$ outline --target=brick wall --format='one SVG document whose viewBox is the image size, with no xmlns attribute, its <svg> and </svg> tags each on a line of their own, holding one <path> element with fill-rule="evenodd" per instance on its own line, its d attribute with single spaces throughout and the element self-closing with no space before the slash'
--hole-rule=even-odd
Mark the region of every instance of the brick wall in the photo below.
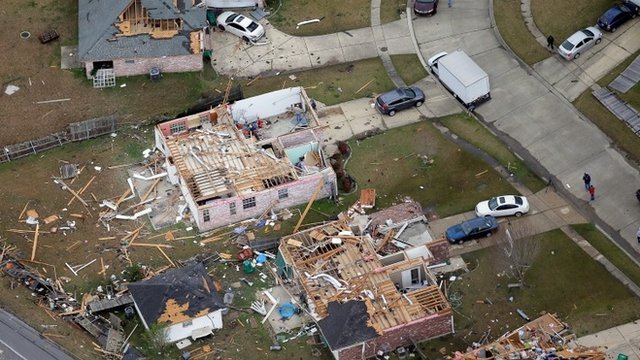
<svg viewBox="0 0 640 360">
<path fill-rule="evenodd" d="M 452 333 L 453 317 L 452 312 L 450 311 L 439 314 L 419 320 L 404 326 L 397 327 L 385 332 L 385 334 L 376 338 L 366 342 L 363 357 L 362 348 L 362 343 L 346 348 L 339 350 L 337 359 L 342 360 L 358 360 L 373 357 L 378 350 L 391 351 L 401 346 L 408 346 L 412 344 L 411 338 L 417 343 Z"/>
<path fill-rule="evenodd" d="M 450 255 L 449 251 L 450 249 L 450 244 L 446 238 L 442 237 L 440 239 L 427 243 L 427 247 L 434 257 L 434 260 L 430 260 L 430 264 L 436 264 L 441 263 L 449 259 Z"/>
<path fill-rule="evenodd" d="M 215 200 L 205 205 L 199 207 L 196 216 L 198 216 L 197 223 L 200 231 L 205 231 L 242 220 L 260 216 L 274 201 L 278 201 L 273 209 L 277 210 L 298 205 L 307 203 L 311 197 L 318 183 L 322 177 L 322 173 L 317 173 L 300 179 L 296 181 L 247 195 Z M 336 178 L 335 174 L 331 168 L 323 169 L 325 184 L 316 199 L 326 198 L 332 195 L 336 184 Z M 251 197 L 255 197 L 256 206 L 248 209 L 243 209 L 243 200 Z M 279 190 L 287 189 L 288 197 L 284 199 L 279 199 Z M 230 213 L 230 203 L 235 203 L 236 215 Z M 209 222 L 204 222 L 204 209 L 209 211 Z"/>
<path fill-rule="evenodd" d="M 149 74 L 149 70 L 154 67 L 158 67 L 162 73 L 183 72 L 201 71 L 203 68 L 202 54 L 188 54 L 190 55 L 159 57 L 161 58 L 143 58 L 121 59 L 113 60 L 113 66 L 116 77 L 138 75 Z M 93 62 L 86 62 L 85 66 L 87 77 L 90 77 L 93 69 Z"/>
</svg>

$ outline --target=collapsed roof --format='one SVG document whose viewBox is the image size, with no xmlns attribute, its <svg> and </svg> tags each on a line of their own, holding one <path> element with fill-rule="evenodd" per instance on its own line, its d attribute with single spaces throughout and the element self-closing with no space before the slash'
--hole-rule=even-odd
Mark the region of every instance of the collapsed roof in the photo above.
<svg viewBox="0 0 640 360">
<path fill-rule="evenodd" d="M 333 349 L 352 344 L 382 334 L 386 330 L 437 314 L 451 312 L 449 304 L 425 265 L 427 252 L 416 252 L 413 256 L 406 252 L 379 259 L 369 237 L 353 235 L 347 220 L 339 220 L 331 223 L 299 232 L 283 239 L 279 252 L 295 273 L 294 278 L 305 293 L 311 314 L 315 317 Z M 414 270 L 418 272 L 421 280 L 410 286 L 399 286 L 404 280 L 405 275 L 413 274 Z"/>
<path fill-rule="evenodd" d="M 204 316 L 214 311 L 224 307 L 221 297 L 217 293 L 213 282 L 201 262 L 181 268 L 177 268 L 147 280 L 129 284 L 128 288 L 134 300 L 137 309 L 146 327 L 156 322 L 164 322 L 175 324 L 194 318 Z"/>
</svg>

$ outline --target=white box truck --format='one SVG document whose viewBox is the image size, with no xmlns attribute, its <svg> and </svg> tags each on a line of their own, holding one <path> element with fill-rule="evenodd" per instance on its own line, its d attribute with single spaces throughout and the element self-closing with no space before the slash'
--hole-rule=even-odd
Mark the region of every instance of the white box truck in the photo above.
<svg viewBox="0 0 640 360">
<path fill-rule="evenodd" d="M 428 60 L 428 65 L 432 73 L 438 77 L 443 85 L 470 110 L 472 111 L 475 107 L 491 98 L 490 91 L 490 87 L 488 74 L 483 70 L 462 50 L 457 50 L 451 53 L 442 52 L 435 55 Z"/>
</svg>

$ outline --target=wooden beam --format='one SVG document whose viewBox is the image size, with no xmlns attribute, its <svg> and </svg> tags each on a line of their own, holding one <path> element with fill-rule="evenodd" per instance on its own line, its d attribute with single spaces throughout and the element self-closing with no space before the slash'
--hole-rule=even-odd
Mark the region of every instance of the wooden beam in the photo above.
<svg viewBox="0 0 640 360">
<path fill-rule="evenodd" d="M 93 176 L 87 183 L 84 187 L 82 187 L 78 194 L 82 194 L 89 186 L 95 180 L 96 176 Z M 67 204 L 67 206 L 70 206 L 74 200 L 75 198 L 76 197 L 72 197 Z"/>
<path fill-rule="evenodd" d="M 133 243 L 135 244 L 130 244 L 130 246 L 139 247 L 154 247 L 169 248 L 173 248 L 173 246 L 164 244 L 160 244 L 144 243 Z"/>
<path fill-rule="evenodd" d="M 76 247 L 81 244 L 81 241 L 77 240 L 79 241 L 74 242 L 72 245 L 68 246 L 65 250 L 68 252 L 75 248 Z"/>
<path fill-rule="evenodd" d="M 85 200 L 84 200 L 79 196 L 77 192 L 76 192 L 67 185 L 65 184 L 63 180 L 59 179 L 56 179 L 56 181 L 63 185 L 66 190 L 68 191 L 76 198 L 86 207 L 88 207 L 88 205 Z"/>
<path fill-rule="evenodd" d="M 141 198 L 141 202 L 144 202 L 148 197 L 151 193 L 156 187 L 161 180 L 161 178 L 157 178 L 150 187 Z"/>
<path fill-rule="evenodd" d="M 173 267 L 176 267 L 175 263 L 174 263 L 162 249 L 159 245 L 156 245 L 156 247 L 169 262 Z"/>
<path fill-rule="evenodd" d="M 18 218 L 19 221 L 20 219 L 21 221 L 22 217 L 26 211 L 27 207 L 29 204 L 31 200 L 28 200 L 23 209 Z"/>
<path fill-rule="evenodd" d="M 37 246 L 37 242 L 39 233 L 39 223 L 37 223 L 36 226 L 34 237 L 32 249 L 31 260 L 32 262 L 35 258 Z"/>
<path fill-rule="evenodd" d="M 292 232 L 292 234 L 297 232 L 299 228 L 316 198 L 322 188 L 324 184 L 324 178 L 322 177 L 318 183 L 315 190 L 310 199 L 302 215 Z"/>
</svg>

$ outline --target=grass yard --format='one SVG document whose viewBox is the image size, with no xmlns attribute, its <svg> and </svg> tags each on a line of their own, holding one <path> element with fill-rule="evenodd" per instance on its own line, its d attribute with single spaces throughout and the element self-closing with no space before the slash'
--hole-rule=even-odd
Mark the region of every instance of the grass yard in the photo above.
<svg viewBox="0 0 640 360">
<path fill-rule="evenodd" d="M 394 66 L 399 75 L 406 84 L 409 85 L 413 84 L 429 75 L 427 71 L 422 65 L 417 55 L 413 54 L 403 54 L 401 55 L 391 55 L 391 59 Z"/>
<path fill-rule="evenodd" d="M 475 119 L 464 114 L 456 114 L 439 119 L 444 125 L 457 135 L 468 142 L 481 149 L 500 162 L 506 168 L 515 166 L 515 169 L 512 171 L 517 179 L 528 187 L 534 193 L 544 188 L 547 185 L 527 167 L 525 163 L 513 154 L 506 146 Z"/>
<path fill-rule="evenodd" d="M 536 63 L 550 56 L 550 53 L 543 47 L 538 44 L 525 25 L 521 13 L 520 2 L 511 0 L 494 0 L 493 5 L 496 24 L 503 39 L 518 56 L 529 65 Z"/>
<path fill-rule="evenodd" d="M 429 122 L 424 121 L 419 123 L 389 130 L 382 134 L 362 140 L 350 140 L 353 154 L 346 167 L 347 173 L 355 178 L 360 188 L 373 187 L 377 190 L 376 208 L 384 208 L 401 201 L 407 195 L 420 203 L 425 209 L 432 208 L 441 217 L 472 210 L 477 202 L 496 194 L 513 192 L 511 185 L 489 166 L 480 161 L 474 156 L 460 149 L 448 140 Z M 433 164 L 427 164 L 422 160 L 423 155 L 433 160 Z M 484 175 L 478 177 L 474 175 L 487 170 Z"/>
<path fill-rule="evenodd" d="M 571 35 L 582 28 L 596 24 L 598 17 L 607 9 L 615 3 L 615 1 L 609 0 L 576 0 L 568 1 L 546 0 L 531 0 L 531 7 L 532 12 L 536 25 L 546 37 L 550 34 L 554 36 L 556 45 L 559 45 Z"/>
<path fill-rule="evenodd" d="M 613 140 L 614 145 L 624 152 L 631 159 L 637 163 L 640 163 L 640 142 L 638 136 L 634 134 L 628 126 L 616 117 L 608 110 L 591 94 L 591 90 L 587 90 L 574 101 L 573 105 L 584 114 L 609 137 Z M 640 51 L 629 57 L 614 69 L 598 81 L 599 85 L 605 87 L 621 73 L 625 70 L 628 65 L 640 55 Z M 640 85 L 637 84 L 625 94 L 615 93 L 622 99 L 636 109 L 640 109 Z"/>
<path fill-rule="evenodd" d="M 455 312 L 456 334 L 434 342 L 428 342 L 423 345 L 433 356 L 433 351 L 445 346 L 449 353 L 458 350 L 463 350 L 477 340 L 491 327 L 491 340 L 526 323 L 515 311 L 520 308 L 532 319 L 544 312 L 556 313 L 562 320 L 568 322 L 578 337 L 635 320 L 640 316 L 640 301 L 603 267 L 592 259 L 558 229 L 535 236 L 540 243 L 540 251 L 526 275 L 524 288 L 508 290 L 507 284 L 514 281 L 497 274 L 495 257 L 504 256 L 503 249 L 494 247 L 463 255 L 471 271 L 451 284 L 449 296 L 462 299 Z M 492 304 L 483 303 L 486 299 L 490 300 Z M 513 302 L 508 301 L 513 295 Z"/>
<path fill-rule="evenodd" d="M 406 11 L 407 1 L 405 0 L 380 0 L 380 18 L 381 24 L 389 23 L 400 19 L 401 14 Z"/>
<path fill-rule="evenodd" d="M 370 26 L 371 2 L 367 0 L 353 0 L 346 3 L 340 0 L 327 0 L 323 1 L 303 0 L 268 0 L 267 3 L 273 15 L 269 17 L 269 21 L 280 30 L 288 34 L 298 36 L 307 36 L 327 34 Z M 296 28 L 299 22 L 316 18 L 321 19 L 321 22 L 309 24 Z M 282 6 L 278 9 L 279 3 Z"/>
<path fill-rule="evenodd" d="M 571 227 L 588 241 L 592 245 L 637 285 L 640 284 L 640 267 L 632 260 L 615 244 L 604 235 L 592 224 L 575 224 Z"/>
<path fill-rule="evenodd" d="M 379 57 L 355 62 L 335 65 L 295 73 L 296 79 L 292 81 L 288 75 L 283 74 L 273 77 L 259 79 L 249 86 L 244 86 L 248 81 L 242 83 L 245 97 L 250 97 L 290 86 L 303 86 L 309 96 L 327 105 L 331 105 L 355 99 L 369 96 L 389 90 L 394 87 L 383 66 Z M 359 89 L 371 81 L 369 85 L 356 94 Z"/>
</svg>

